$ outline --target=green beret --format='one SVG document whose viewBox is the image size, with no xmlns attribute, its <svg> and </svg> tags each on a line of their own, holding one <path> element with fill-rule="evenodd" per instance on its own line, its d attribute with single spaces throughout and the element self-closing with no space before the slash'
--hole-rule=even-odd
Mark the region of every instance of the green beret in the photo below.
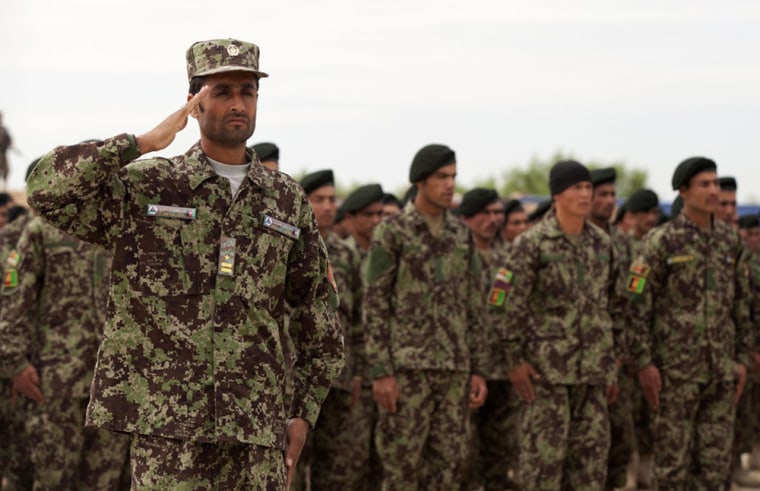
<svg viewBox="0 0 760 491">
<path fill-rule="evenodd" d="M 333 224 L 337 224 L 344 220 L 346 211 L 342 207 L 338 207 L 336 211 L 336 212 Z"/>
<path fill-rule="evenodd" d="M 737 184 L 735 178 L 728 176 L 723 177 L 719 177 L 718 181 L 721 191 L 737 191 Z"/>
<path fill-rule="evenodd" d="M 411 183 L 415 183 L 427 177 L 442 167 L 456 162 L 455 152 L 446 146 L 438 144 L 431 144 L 424 147 L 418 151 L 413 160 L 410 169 L 409 178 Z"/>
<path fill-rule="evenodd" d="M 401 202 L 399 200 L 394 194 L 390 193 L 384 193 L 382 202 L 384 203 L 382 204 L 393 204 L 401 208 L 402 206 Z"/>
<path fill-rule="evenodd" d="M 332 170 L 327 169 L 314 172 L 307 175 L 301 179 L 300 184 L 307 195 L 321 187 L 329 185 L 334 186 L 334 179 Z"/>
<path fill-rule="evenodd" d="M 627 212 L 627 210 L 625 206 L 625 203 L 624 203 L 618 207 L 615 217 L 613 221 L 613 224 L 618 224 L 622 221 L 625 216 Z"/>
<path fill-rule="evenodd" d="M 677 196 L 673 202 L 671 206 L 671 210 L 670 214 L 671 218 L 675 218 L 676 217 L 680 214 L 683 209 L 683 201 L 681 197 Z"/>
<path fill-rule="evenodd" d="M 535 221 L 543 217 L 551 208 L 552 204 L 552 200 L 546 200 L 539 203 L 535 209 L 528 215 L 528 220 L 531 222 Z"/>
<path fill-rule="evenodd" d="M 511 213 L 519 211 L 524 211 L 522 204 L 519 199 L 513 199 L 505 202 L 505 217 L 508 217 Z"/>
<path fill-rule="evenodd" d="M 411 185 L 406 191 L 402 200 L 402 209 L 409 202 L 414 200 L 417 194 L 417 188 L 415 185 Z"/>
<path fill-rule="evenodd" d="M 470 217 L 478 213 L 491 204 L 500 200 L 498 194 L 495 190 L 482 188 L 475 188 L 465 193 L 457 210 L 458 213 L 466 217 Z"/>
<path fill-rule="evenodd" d="M 279 161 L 279 148 L 275 144 L 267 142 L 263 142 L 261 143 L 257 143 L 250 148 L 255 151 L 261 162 L 268 161 Z"/>
<path fill-rule="evenodd" d="M 677 190 L 682 186 L 688 184 L 692 177 L 704 171 L 717 171 L 717 166 L 714 161 L 711 160 L 704 157 L 693 157 L 685 160 L 678 165 L 674 172 L 672 179 L 672 189 Z"/>
<path fill-rule="evenodd" d="M 654 191 L 647 189 L 639 189 L 632 194 L 625 203 L 626 210 L 632 213 L 643 212 L 656 208 L 659 204 L 658 196 Z"/>
<path fill-rule="evenodd" d="M 593 186 L 595 187 L 599 185 L 611 183 L 615 183 L 617 174 L 615 168 L 609 167 L 611 168 L 607 168 L 597 169 L 591 170 L 591 181 Z"/>
<path fill-rule="evenodd" d="M 370 205 L 377 202 L 382 202 L 384 193 L 380 184 L 369 184 L 357 188 L 346 197 L 341 206 L 344 211 L 348 213 L 354 213 L 361 210 Z"/>
<path fill-rule="evenodd" d="M 756 228 L 760 227 L 760 216 L 757 214 L 752 214 L 748 215 L 744 215 L 739 218 L 738 223 L 740 229 L 745 229 Z"/>
</svg>

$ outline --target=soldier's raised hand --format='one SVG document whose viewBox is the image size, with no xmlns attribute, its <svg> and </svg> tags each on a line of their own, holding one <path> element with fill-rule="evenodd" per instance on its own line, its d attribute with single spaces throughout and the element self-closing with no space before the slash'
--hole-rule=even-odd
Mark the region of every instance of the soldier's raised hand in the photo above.
<svg viewBox="0 0 760 491">
<path fill-rule="evenodd" d="M 170 115 L 154 128 L 136 138 L 136 143 L 141 154 L 146 154 L 155 151 L 161 150 L 169 146 L 174 140 L 177 133 L 184 129 L 187 123 L 188 117 L 196 111 L 209 89 L 207 85 L 204 85 L 199 92 L 192 96 L 188 96 L 188 101 L 184 106 Z"/>
</svg>

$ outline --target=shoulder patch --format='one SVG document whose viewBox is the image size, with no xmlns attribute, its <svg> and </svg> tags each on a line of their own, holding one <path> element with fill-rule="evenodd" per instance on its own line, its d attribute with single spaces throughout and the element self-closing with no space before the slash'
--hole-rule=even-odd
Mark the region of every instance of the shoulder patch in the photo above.
<svg viewBox="0 0 760 491">
<path fill-rule="evenodd" d="M 18 286 L 18 274 L 16 268 L 12 268 L 5 271 L 3 288 L 14 288 Z"/>
<path fill-rule="evenodd" d="M 511 287 L 514 274 L 505 268 L 502 268 L 498 270 L 493 282 L 488 300 L 489 305 L 498 306 L 502 306 Z"/>
<path fill-rule="evenodd" d="M 20 259 L 20 255 L 16 250 L 12 250 L 8 255 L 6 261 L 6 265 L 11 268 L 14 268 L 18 266 Z"/>
<path fill-rule="evenodd" d="M 630 274 L 627 283 L 627 290 L 632 293 L 639 294 L 643 293 L 646 282 L 646 278 L 644 277 L 633 274 Z"/>
<path fill-rule="evenodd" d="M 629 271 L 633 275 L 640 276 L 646 278 L 648 275 L 651 269 L 650 267 L 640 262 L 636 261 L 631 264 Z"/>
</svg>

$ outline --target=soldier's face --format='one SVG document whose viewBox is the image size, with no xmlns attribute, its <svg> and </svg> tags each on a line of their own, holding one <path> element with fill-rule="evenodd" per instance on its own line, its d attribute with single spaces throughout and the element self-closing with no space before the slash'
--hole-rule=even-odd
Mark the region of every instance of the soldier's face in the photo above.
<svg viewBox="0 0 760 491">
<path fill-rule="evenodd" d="M 496 237 L 502 225 L 504 214 L 504 206 L 500 201 L 489 205 L 481 211 L 470 217 L 465 217 L 464 222 L 470 229 L 474 236 L 481 240 L 490 241 Z"/>
<path fill-rule="evenodd" d="M 738 226 L 738 216 L 736 195 L 736 191 L 722 190 L 719 193 L 719 204 L 716 217 L 734 226 Z"/>
<path fill-rule="evenodd" d="M 0 228 L 4 227 L 8 222 L 8 208 L 4 206 L 0 208 Z"/>
<path fill-rule="evenodd" d="M 208 140 L 223 147 L 234 148 L 246 142 L 253 133 L 255 129 L 258 89 L 258 85 L 255 75 L 245 72 L 228 72 L 208 76 L 203 84 L 209 87 L 208 93 L 201 102 L 198 108 L 192 115 L 198 120 L 202 135 Z"/>
<path fill-rule="evenodd" d="M 659 219 L 660 211 L 658 207 L 655 207 L 647 211 L 637 212 L 629 212 L 633 220 L 633 225 L 637 236 L 641 237 L 653 228 L 655 227 Z"/>
<path fill-rule="evenodd" d="M 336 196 L 334 186 L 328 185 L 319 188 L 308 194 L 308 198 L 313 209 L 318 226 L 320 231 L 327 230 L 331 227 L 334 221 L 337 208 L 336 203 Z"/>
<path fill-rule="evenodd" d="M 704 171 L 692 177 L 688 187 L 682 186 L 680 190 L 680 194 L 684 203 L 684 208 L 699 213 L 717 213 L 719 206 L 719 185 L 717 175 L 714 171 Z"/>
<path fill-rule="evenodd" d="M 382 210 L 383 218 L 387 218 L 399 214 L 401 211 L 400 207 L 393 203 L 387 203 L 382 205 Z"/>
<path fill-rule="evenodd" d="M 744 237 L 747 247 L 753 252 L 757 253 L 760 248 L 760 228 L 756 227 L 752 227 L 743 232 Z"/>
<path fill-rule="evenodd" d="M 590 210 L 592 194 L 592 186 L 590 181 L 583 181 L 573 185 L 558 194 L 554 195 L 555 207 L 565 213 L 575 216 L 587 216 Z"/>
<path fill-rule="evenodd" d="M 375 202 L 352 215 L 352 229 L 354 234 L 367 241 L 371 239 L 372 237 L 373 230 L 382 219 L 383 213 L 383 207 L 382 202 Z"/>
<path fill-rule="evenodd" d="M 445 209 L 450 208 L 453 198 L 456 173 L 456 164 L 450 164 L 440 168 L 425 179 L 418 183 L 418 197 L 421 197 L 430 204 L 438 208 Z"/>
<path fill-rule="evenodd" d="M 600 184 L 593 189 L 593 196 L 591 204 L 591 209 L 590 216 L 596 220 L 607 222 L 611 217 L 616 205 L 616 192 L 614 183 L 608 183 L 606 184 Z"/>
<path fill-rule="evenodd" d="M 503 237 L 506 241 L 511 242 L 521 233 L 528 228 L 528 219 L 526 211 L 519 210 L 511 213 L 506 217 L 505 223 L 503 229 Z"/>
</svg>

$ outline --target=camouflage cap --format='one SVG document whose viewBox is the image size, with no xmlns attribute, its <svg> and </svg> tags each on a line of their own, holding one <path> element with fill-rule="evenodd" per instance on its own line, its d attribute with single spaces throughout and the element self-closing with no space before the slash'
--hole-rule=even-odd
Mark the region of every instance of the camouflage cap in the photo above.
<svg viewBox="0 0 760 491">
<path fill-rule="evenodd" d="M 254 73 L 258 78 L 269 77 L 266 73 L 259 71 L 259 48 L 254 44 L 233 39 L 219 39 L 195 42 L 188 50 L 186 55 L 187 65 L 188 81 L 195 77 L 230 71 L 245 71 Z"/>
</svg>

